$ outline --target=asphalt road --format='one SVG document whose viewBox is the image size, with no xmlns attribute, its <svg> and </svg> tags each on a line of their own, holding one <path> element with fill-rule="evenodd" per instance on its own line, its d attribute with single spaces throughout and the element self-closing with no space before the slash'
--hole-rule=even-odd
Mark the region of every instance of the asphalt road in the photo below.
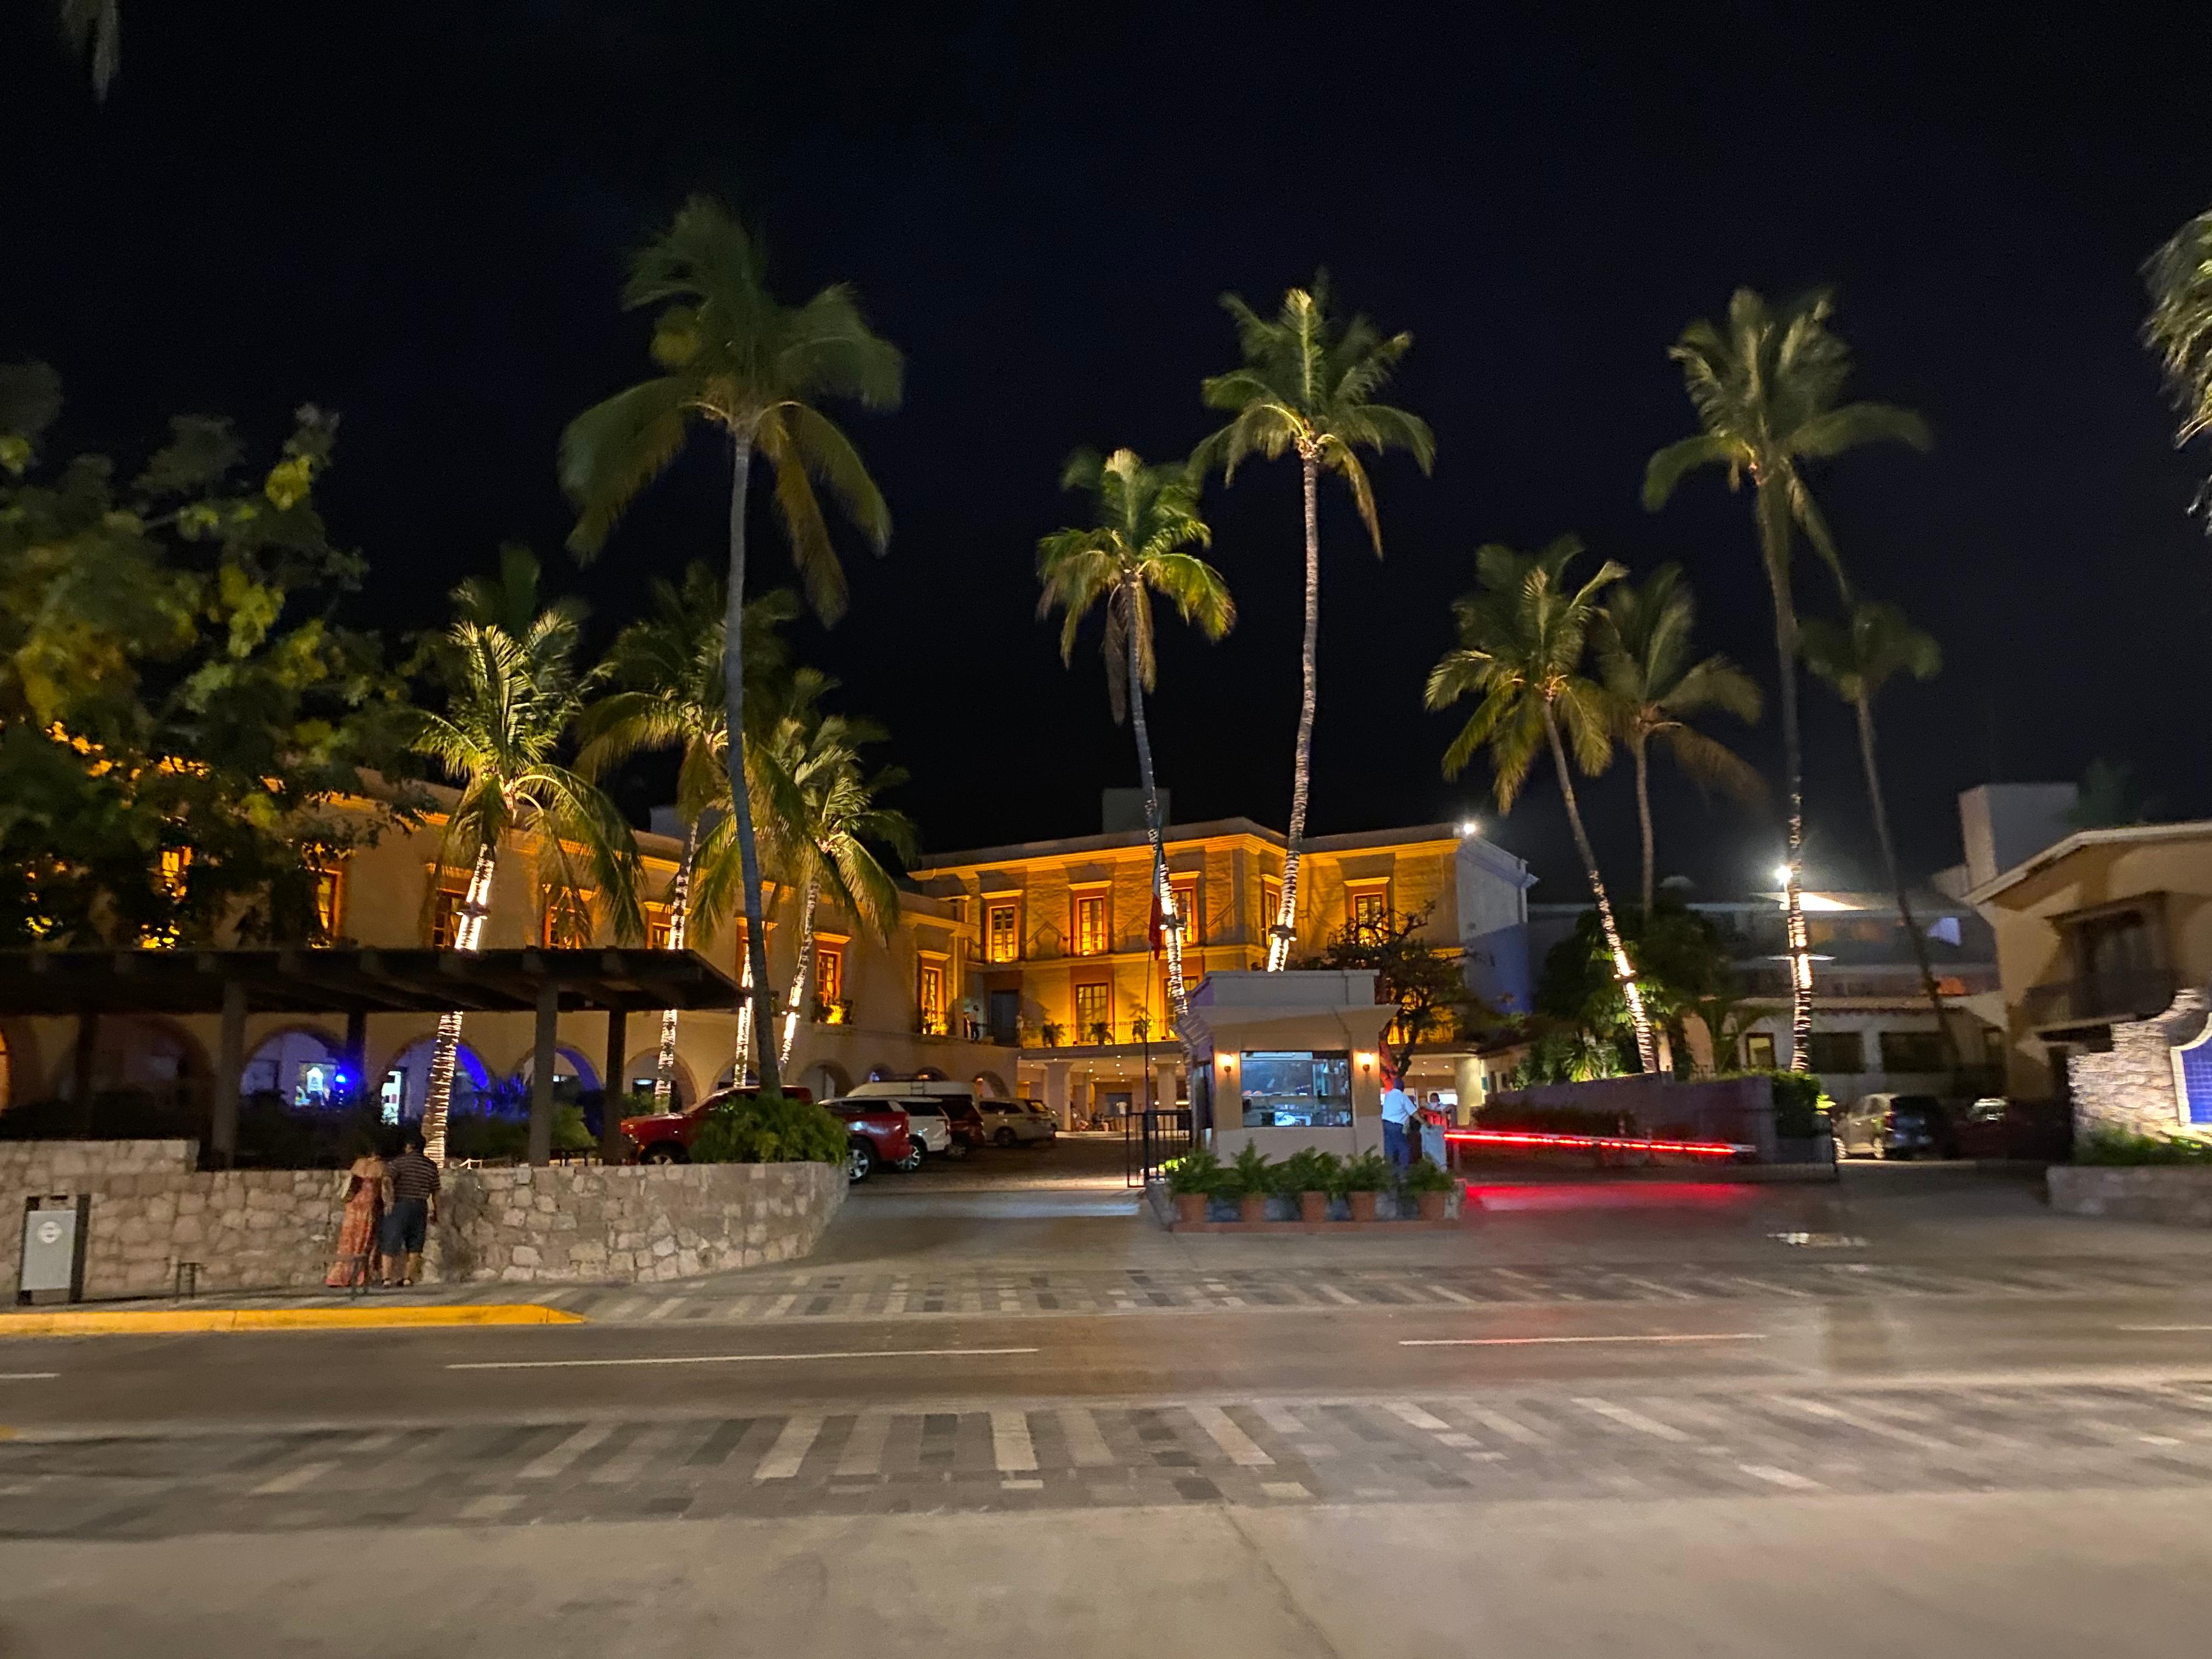
<svg viewBox="0 0 2212 1659">
<path fill-rule="evenodd" d="M 1766 1379 L 1852 1382 L 1971 1376 L 2212 1376 L 2212 1293 L 2118 1299 L 1954 1298 L 1541 1304 L 1481 1308 L 1169 1312 L 1121 1317 L 932 1318 L 707 1329 L 580 1326 L 21 1340 L 0 1344 L 0 1425 L 24 1432 L 201 1424 L 295 1425 L 508 1420 L 608 1411 L 708 1414 L 803 1401 L 842 1410 L 899 1403 L 1368 1394 L 1595 1381 L 1650 1384 Z"/>
</svg>

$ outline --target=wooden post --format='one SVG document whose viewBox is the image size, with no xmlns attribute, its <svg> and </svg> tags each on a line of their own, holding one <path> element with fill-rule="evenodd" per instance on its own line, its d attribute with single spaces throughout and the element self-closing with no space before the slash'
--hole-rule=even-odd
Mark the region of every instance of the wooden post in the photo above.
<svg viewBox="0 0 2212 1659">
<path fill-rule="evenodd" d="M 72 1091 L 82 1133 L 89 1138 L 94 1129 L 94 1084 L 97 1034 L 97 1015 L 88 1009 L 77 1017 L 72 1064 Z"/>
<path fill-rule="evenodd" d="M 243 983 L 229 979 L 223 985 L 219 1041 L 210 1136 L 217 1167 L 228 1168 L 235 1163 L 238 1146 L 240 1091 L 244 1057 L 244 1032 L 246 1001 Z"/>
<path fill-rule="evenodd" d="M 539 988 L 537 1002 L 533 1069 L 528 1130 L 527 1155 L 530 1164 L 542 1167 L 550 1163 L 551 1154 L 554 1079 L 559 999 L 558 983 L 548 978 Z"/>
<path fill-rule="evenodd" d="M 349 1011 L 341 1064 L 349 1085 L 350 1100 L 357 1106 L 366 1104 L 375 1108 L 379 1103 L 378 1093 L 370 1088 L 366 1074 L 367 1011 L 356 1008 Z"/>
<path fill-rule="evenodd" d="M 599 1148 L 602 1164 L 611 1164 L 623 1162 L 623 1136 L 618 1124 L 625 1109 L 628 1085 L 624 1073 L 626 1066 L 626 1010 L 619 1006 L 607 1010 L 606 1061 L 603 1073 L 604 1090 Z"/>
</svg>

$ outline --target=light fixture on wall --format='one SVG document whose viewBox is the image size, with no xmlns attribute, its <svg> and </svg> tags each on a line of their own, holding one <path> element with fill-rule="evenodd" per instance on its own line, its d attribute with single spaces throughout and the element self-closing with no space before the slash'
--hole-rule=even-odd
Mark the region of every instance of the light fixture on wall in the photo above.
<svg viewBox="0 0 2212 1659">
<path fill-rule="evenodd" d="M 1376 1056 L 1372 1051 L 1355 1051 L 1354 1059 L 1358 1067 L 1363 1073 L 1370 1072 L 1373 1068 Z"/>
<path fill-rule="evenodd" d="M 1458 825 L 1458 832 L 1461 839 L 1472 839 L 1479 836 L 1480 830 L 1480 824 L 1479 820 L 1471 817 L 1462 821 Z"/>
</svg>

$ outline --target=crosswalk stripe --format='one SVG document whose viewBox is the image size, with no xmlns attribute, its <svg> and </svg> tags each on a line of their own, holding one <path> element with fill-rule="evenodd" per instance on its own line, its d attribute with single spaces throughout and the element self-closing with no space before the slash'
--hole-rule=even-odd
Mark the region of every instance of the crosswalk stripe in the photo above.
<svg viewBox="0 0 2212 1659">
<path fill-rule="evenodd" d="M 1650 1291 L 1670 1299 L 1684 1301 L 1698 1300 L 1693 1293 L 1647 1279 L 1626 1275 L 1620 1275 L 1620 1282 Z"/>
<path fill-rule="evenodd" d="M 1802 1491 L 1824 1490 L 1820 1482 L 1792 1472 L 1767 1465 L 1741 1462 L 1738 1467 L 1742 1472 L 1766 1482 L 1791 1490 Z"/>
<path fill-rule="evenodd" d="M 1954 1450 L 1957 1448 L 1942 1440 L 1841 1409 L 1821 1401 L 1783 1395 L 1767 1395 L 1768 1402 L 1805 1414 L 1843 1424 L 1864 1432 L 1927 1449 Z"/>
<path fill-rule="evenodd" d="M 519 1470 L 516 1480 L 542 1480 L 554 1478 L 564 1472 L 575 1459 L 605 1441 L 617 1425 L 611 1423 L 594 1423 L 581 1427 Z"/>
<path fill-rule="evenodd" d="M 1642 1433 L 1678 1443 L 1689 1442 L 1693 1437 L 1680 1430 L 1628 1407 L 1596 1397 L 1575 1397 L 1573 1403 L 1588 1411 Z"/>
<path fill-rule="evenodd" d="M 1308 1432 L 1305 1425 L 1293 1412 L 1281 1405 L 1268 1402 L 1255 1404 L 1252 1408 L 1267 1427 L 1275 1432 L 1285 1434 L 1301 1434 Z"/>
<path fill-rule="evenodd" d="M 313 1483 L 339 1467 L 336 1462 L 318 1462 L 306 1464 L 265 1481 L 252 1489 L 252 1496 L 278 1495 L 293 1492 Z"/>
<path fill-rule="evenodd" d="M 858 1417 L 841 1453 L 835 1474 L 842 1477 L 876 1475 L 881 1474 L 884 1454 L 893 1419 L 887 1412 L 864 1412 Z"/>
<path fill-rule="evenodd" d="M 1413 1427 L 1427 1431 L 1449 1431 L 1451 1425 L 1409 1401 L 1387 1402 L 1384 1409 L 1401 1420 Z"/>
<path fill-rule="evenodd" d="M 790 1418 L 764 1459 L 754 1471 L 752 1478 L 756 1482 L 791 1479 L 797 1474 L 805 1455 L 821 1431 L 824 1419 L 821 1414 L 804 1413 Z"/>
<path fill-rule="evenodd" d="M 777 1297 L 764 1311 L 763 1316 L 766 1318 L 775 1318 L 784 1316 L 798 1299 L 797 1293 L 787 1293 Z"/>
<path fill-rule="evenodd" d="M 1194 1406 L 1188 1410 L 1198 1425 L 1232 1462 L 1244 1468 L 1272 1467 L 1275 1461 L 1218 1406 Z"/>
<path fill-rule="evenodd" d="M 1551 1443 L 1549 1437 L 1535 1431 L 1504 1414 L 1477 1405 L 1463 1404 L 1457 1407 L 1476 1423 L 1506 1438 L 1528 1446 L 1544 1446 Z"/>
<path fill-rule="evenodd" d="M 646 1316 L 648 1320 L 658 1321 L 669 1318 L 677 1309 L 685 1304 L 687 1298 L 676 1296 L 655 1306 Z"/>
<path fill-rule="evenodd" d="M 617 1322 L 627 1318 L 647 1302 L 647 1298 L 641 1296 L 629 1296 L 620 1298 L 599 1316 L 606 1322 Z"/>
<path fill-rule="evenodd" d="M 619 1453 L 593 1470 L 587 1478 L 591 1485 L 626 1486 L 643 1472 L 648 1462 L 663 1450 L 668 1436 L 667 1429 L 647 1426 L 641 1429 Z"/>
<path fill-rule="evenodd" d="M 1012 1410 L 995 1410 L 989 1413 L 994 1465 L 1000 1473 L 1033 1472 L 1038 1465 L 1025 1413 Z"/>
<path fill-rule="evenodd" d="M 1111 1467 L 1116 1460 L 1091 1413 L 1083 1407 L 1069 1407 L 1060 1408 L 1058 1414 L 1073 1463 L 1079 1467 Z"/>
<path fill-rule="evenodd" d="M 1354 1306 L 1360 1305 L 1357 1298 L 1334 1286 L 1323 1285 L 1316 1287 L 1318 1293 L 1340 1304 Z"/>
<path fill-rule="evenodd" d="M 1432 1295 L 1449 1302 L 1463 1305 L 1479 1305 L 1476 1299 L 1442 1285 L 1431 1284 L 1423 1287 Z"/>
</svg>

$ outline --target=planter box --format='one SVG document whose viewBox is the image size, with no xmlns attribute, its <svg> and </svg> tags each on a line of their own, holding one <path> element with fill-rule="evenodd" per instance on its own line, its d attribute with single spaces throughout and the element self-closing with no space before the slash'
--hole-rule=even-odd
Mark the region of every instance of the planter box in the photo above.
<svg viewBox="0 0 2212 1659">
<path fill-rule="evenodd" d="M 1778 1139 L 1774 1164 L 1787 1165 L 1833 1165 L 1836 1161 L 1835 1145 L 1832 1135 L 1824 1134 L 1812 1137 Z"/>
<path fill-rule="evenodd" d="M 1354 1231 L 1455 1231 L 1474 1220 L 1476 1207 L 1465 1206 L 1463 1191 L 1446 1193 L 1445 1215 L 1440 1219 L 1420 1219 L 1416 1201 L 1409 1197 L 1401 1210 L 1389 1194 L 1379 1194 L 1375 1219 L 1354 1222 L 1345 1198 L 1327 1200 L 1324 1219 L 1308 1219 L 1298 1196 L 1270 1196 L 1261 1220 L 1245 1221 L 1238 1204 L 1215 1198 L 1206 1202 L 1202 1218 L 1186 1218 L 1178 1200 L 1166 1192 L 1164 1182 L 1154 1182 L 1146 1195 L 1156 1218 L 1168 1230 L 1179 1233 L 1280 1232 L 1285 1233 L 1347 1233 Z"/>
<path fill-rule="evenodd" d="M 2065 1214 L 2177 1225 L 2212 1227 L 2212 1166 L 2122 1166 L 2052 1165 L 2045 1174 L 2051 1209 Z"/>
</svg>

